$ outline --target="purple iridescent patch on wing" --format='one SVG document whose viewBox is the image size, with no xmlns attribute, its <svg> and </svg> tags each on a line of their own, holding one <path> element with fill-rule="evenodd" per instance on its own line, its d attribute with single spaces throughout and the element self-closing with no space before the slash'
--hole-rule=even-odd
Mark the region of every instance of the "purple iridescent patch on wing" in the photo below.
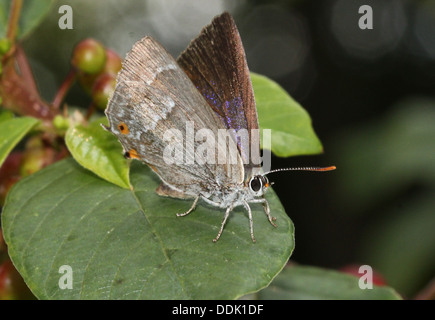
<svg viewBox="0 0 435 320">
<path fill-rule="evenodd" d="M 247 128 L 247 123 L 243 108 L 243 102 L 240 97 L 236 97 L 231 101 L 226 101 L 223 109 L 225 113 L 225 117 L 224 121 L 228 129 L 234 129 L 237 131 L 243 128 Z"/>
</svg>

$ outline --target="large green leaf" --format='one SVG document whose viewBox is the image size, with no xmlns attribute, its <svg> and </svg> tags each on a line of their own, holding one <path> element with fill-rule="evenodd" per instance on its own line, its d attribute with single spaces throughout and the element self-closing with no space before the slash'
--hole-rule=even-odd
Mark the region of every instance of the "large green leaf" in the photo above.
<svg viewBox="0 0 435 320">
<path fill-rule="evenodd" d="M 81 167 L 71 158 L 50 166 L 18 182 L 8 194 L 2 217 L 2 224 L 10 255 L 15 265 L 34 294 L 42 299 L 232 299 L 267 286 L 286 263 L 294 247 L 293 226 L 275 194 L 271 191 L 267 196 L 273 215 L 277 217 L 277 229 L 270 225 L 260 204 L 252 205 L 256 243 L 252 242 L 249 233 L 249 225 L 246 211 L 240 208 L 234 210 L 218 243 L 211 242 L 218 232 L 224 211 L 200 202 L 196 210 L 186 217 L 176 217 L 175 213 L 186 211 L 192 202 L 160 197 L 154 191 L 160 180 L 144 165 L 135 160 L 131 169 L 132 190 L 120 188 L 101 179 Z M 73 273 L 73 289 L 60 289 L 58 284 L 60 276 L 59 268 L 64 265 L 71 266 Z"/>
<path fill-rule="evenodd" d="M 305 155 L 321 153 L 323 148 L 312 127 L 310 118 L 308 114 L 285 90 L 272 80 L 259 74 L 251 73 L 251 77 L 254 90 L 259 121 L 260 129 L 271 129 L 271 150 L 276 156 L 285 157 L 297 155 Z"/>
<path fill-rule="evenodd" d="M 335 271 L 313 267 L 301 266 L 290 266 L 285 268 L 274 280 L 269 287 L 259 292 L 257 296 L 259 299 L 290 300 L 333 300 L 337 299 L 342 300 L 397 300 L 402 298 L 392 289 L 385 286 L 375 286 L 371 289 L 361 289 L 359 285 L 359 278 L 354 276 Z"/>
<path fill-rule="evenodd" d="M 20 14 L 18 36 L 20 38 L 24 37 L 29 34 L 32 30 L 38 26 L 39 24 L 49 12 L 54 1 L 52 0 L 43 0 L 33 1 L 23 0 L 22 8 Z M 12 2 L 11 0 L 0 0 L 0 38 L 4 38 L 6 35 L 10 10 Z"/>
<path fill-rule="evenodd" d="M 0 167 L 3 163 L 3 162 L 11 151 L 21 140 L 31 128 L 32 128 L 39 122 L 37 119 L 30 117 L 24 117 L 10 118 L 7 113 L 2 113 L 0 120 Z"/>
<path fill-rule="evenodd" d="M 68 129 L 65 138 L 66 144 L 73 157 L 84 167 L 90 170 L 102 178 L 119 186 L 125 188 L 130 188 L 129 175 L 129 164 L 122 154 L 122 148 L 120 144 L 112 134 L 106 131 L 101 127 L 101 123 L 107 124 L 107 120 L 105 117 L 94 121 L 87 126 L 79 125 L 73 126 Z"/>
</svg>

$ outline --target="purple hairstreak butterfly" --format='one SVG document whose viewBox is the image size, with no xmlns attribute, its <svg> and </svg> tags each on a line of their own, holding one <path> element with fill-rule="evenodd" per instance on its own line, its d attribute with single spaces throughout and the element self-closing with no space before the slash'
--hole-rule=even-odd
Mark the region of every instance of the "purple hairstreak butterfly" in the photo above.
<svg viewBox="0 0 435 320">
<path fill-rule="evenodd" d="M 324 168 L 314 167 L 280 169 L 262 172 L 260 152 L 252 152 L 260 147 L 259 128 L 253 90 L 242 41 L 234 21 L 230 14 L 225 12 L 213 19 L 189 45 L 176 61 L 156 40 L 148 36 L 135 43 L 123 62 L 123 67 L 117 77 L 116 87 L 105 112 L 109 121 L 109 127 L 104 127 L 118 138 L 123 147 L 125 157 L 140 160 L 148 165 L 163 181 L 156 191 L 159 195 L 194 200 L 189 210 L 176 216 L 186 216 L 194 210 L 199 200 L 226 210 L 220 229 L 213 241 L 217 241 L 220 237 L 231 211 L 236 207 L 243 206 L 248 212 L 251 238 L 255 242 L 250 202 L 262 204 L 269 222 L 276 227 L 265 194 L 270 185 L 267 175 L 273 172 L 291 170 L 323 171 L 334 170 L 333 166 Z"/>
</svg>

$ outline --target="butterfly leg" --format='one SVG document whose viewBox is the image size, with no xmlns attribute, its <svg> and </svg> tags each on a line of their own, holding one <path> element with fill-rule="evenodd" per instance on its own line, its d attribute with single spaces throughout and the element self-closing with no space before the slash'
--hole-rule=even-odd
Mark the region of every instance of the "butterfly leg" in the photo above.
<svg viewBox="0 0 435 320">
<path fill-rule="evenodd" d="M 253 233 L 253 224 L 252 213 L 251 209 L 249 205 L 246 201 L 243 201 L 243 204 L 246 209 L 248 212 L 249 221 L 250 225 L 250 230 L 251 238 L 254 243 L 256 242 L 256 240 Z"/>
<path fill-rule="evenodd" d="M 264 198 L 263 207 L 265 212 L 267 216 L 270 223 L 275 227 L 277 227 L 277 225 L 273 222 L 277 220 L 276 219 L 275 217 L 271 216 L 270 211 L 270 207 L 268 201 L 265 199 Z"/>
<path fill-rule="evenodd" d="M 216 237 L 216 238 L 213 239 L 213 242 L 217 242 L 219 239 L 223 231 L 224 225 L 225 225 L 231 211 L 232 211 L 233 207 L 233 205 L 230 205 L 226 210 L 225 215 L 222 222 L 221 227 Z"/>
<path fill-rule="evenodd" d="M 215 206 L 220 207 L 220 203 L 218 202 L 213 201 L 204 196 L 201 196 L 202 199 L 209 204 Z"/>
<path fill-rule="evenodd" d="M 267 216 L 270 223 L 275 227 L 277 227 L 277 225 L 273 222 L 277 220 L 276 219 L 275 217 L 271 216 L 270 211 L 270 207 L 268 201 L 264 198 L 260 199 L 256 199 L 250 202 L 253 203 L 262 203 L 264 211 Z"/>
<path fill-rule="evenodd" d="M 177 213 L 176 215 L 180 217 L 181 216 L 185 216 L 192 212 L 196 207 L 198 201 L 200 197 L 201 196 L 197 196 L 194 201 L 190 209 L 187 211 L 183 213 Z"/>
</svg>

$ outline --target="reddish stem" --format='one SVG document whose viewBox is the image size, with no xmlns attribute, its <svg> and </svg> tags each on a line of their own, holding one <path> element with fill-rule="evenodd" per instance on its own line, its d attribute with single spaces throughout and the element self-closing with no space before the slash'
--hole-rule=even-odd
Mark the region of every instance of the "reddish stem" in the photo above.
<svg viewBox="0 0 435 320">
<path fill-rule="evenodd" d="M 52 105 L 55 110 L 59 110 L 62 102 L 64 99 L 69 90 L 75 82 L 77 74 L 76 69 L 72 68 L 69 72 L 68 74 L 59 88 L 53 100 Z"/>
</svg>

